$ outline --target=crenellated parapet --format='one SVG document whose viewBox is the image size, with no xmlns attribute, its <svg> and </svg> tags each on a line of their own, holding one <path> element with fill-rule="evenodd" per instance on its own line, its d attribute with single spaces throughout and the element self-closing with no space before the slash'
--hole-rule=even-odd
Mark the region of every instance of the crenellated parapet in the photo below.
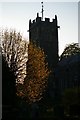
<svg viewBox="0 0 80 120">
<path fill-rule="evenodd" d="M 42 23 L 48 24 L 46 23 L 56 24 L 57 26 L 57 16 L 56 14 L 54 19 L 51 20 L 53 21 L 50 21 L 50 18 L 45 18 L 45 20 L 41 20 L 43 19 L 40 17 L 39 18 L 39 13 L 37 13 L 37 15 L 36 20 L 35 18 L 32 22 L 30 18 L 29 22 L 29 26 L 32 26 L 36 24 L 41 22 Z M 59 27 L 58 25 L 57 27 Z"/>
</svg>

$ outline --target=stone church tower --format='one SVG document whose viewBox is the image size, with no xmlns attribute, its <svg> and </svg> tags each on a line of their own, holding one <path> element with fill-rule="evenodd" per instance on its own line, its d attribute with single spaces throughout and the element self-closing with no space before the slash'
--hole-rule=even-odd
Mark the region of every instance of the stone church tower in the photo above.
<svg viewBox="0 0 80 120">
<path fill-rule="evenodd" d="M 58 57 L 58 30 L 59 26 L 57 24 L 57 17 L 55 14 L 55 19 L 51 20 L 53 21 L 51 23 L 49 18 L 45 18 L 45 21 L 42 20 L 42 17 L 39 17 L 39 16 L 38 12 L 37 15 L 36 19 L 32 21 L 30 19 L 29 22 L 29 41 L 31 41 L 35 43 L 43 49 L 46 55 L 46 57 L 48 64 L 49 68 L 53 71 L 53 70 L 55 67 L 57 63 L 59 58 Z"/>
</svg>

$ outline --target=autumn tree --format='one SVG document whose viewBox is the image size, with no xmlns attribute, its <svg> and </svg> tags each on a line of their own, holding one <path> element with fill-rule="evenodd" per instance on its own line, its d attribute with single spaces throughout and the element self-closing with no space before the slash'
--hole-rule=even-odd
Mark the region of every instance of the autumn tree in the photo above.
<svg viewBox="0 0 80 120">
<path fill-rule="evenodd" d="M 43 94 L 46 88 L 47 84 L 47 80 L 50 72 L 48 68 L 48 65 L 45 59 L 45 55 L 43 50 L 39 47 L 38 47 L 34 44 L 33 43 L 29 43 L 29 46 L 27 42 L 23 40 L 21 34 L 16 32 L 17 31 L 11 30 L 12 31 L 4 30 L 1 36 L 2 44 L 2 53 L 8 63 L 8 65 L 11 69 L 14 74 L 15 74 L 17 82 L 18 82 L 17 90 L 17 95 L 26 97 L 27 100 L 29 100 L 29 102 L 33 102 L 38 101 L 42 98 L 42 94 Z M 20 82 L 22 82 L 25 84 L 20 84 Z M 28 62 L 27 60 L 28 58 Z M 27 67 L 27 71 L 26 69 Z"/>
<path fill-rule="evenodd" d="M 30 103 L 38 101 L 42 98 L 42 95 L 45 90 L 47 85 L 47 81 L 50 71 L 48 68 L 48 65 L 46 61 L 45 60 L 45 56 L 44 52 L 41 48 L 36 46 L 36 44 L 30 43 L 29 42 L 28 52 L 28 56 L 27 69 L 27 73 L 26 77 L 24 81 L 24 96 L 28 99 Z"/>
<path fill-rule="evenodd" d="M 66 58 L 72 55 L 74 55 L 78 53 L 80 53 L 80 50 L 79 43 L 74 43 L 67 45 L 64 50 L 60 57 L 60 61 L 61 60 L 64 58 Z"/>
<path fill-rule="evenodd" d="M 11 31 L 7 30 L 3 30 L 5 31 L 2 31 L 1 35 L 2 47 L 2 53 L 8 63 L 9 68 L 10 67 L 16 78 L 16 82 L 23 82 L 24 79 L 26 74 L 26 69 L 27 53 L 27 45 L 28 45 L 26 41 L 24 40 L 23 39 L 20 33 L 18 33 L 14 30 L 9 30 Z"/>
</svg>

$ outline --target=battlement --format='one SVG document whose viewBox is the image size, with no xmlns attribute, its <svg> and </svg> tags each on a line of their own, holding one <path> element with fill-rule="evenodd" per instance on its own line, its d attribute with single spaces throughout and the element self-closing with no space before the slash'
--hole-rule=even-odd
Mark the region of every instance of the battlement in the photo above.
<svg viewBox="0 0 80 120">
<path fill-rule="evenodd" d="M 57 23 L 57 18 L 56 14 L 54 19 L 51 20 L 53 21 L 50 21 L 50 18 L 45 18 L 45 20 L 41 20 L 43 19 L 40 17 L 39 18 L 39 13 L 37 13 L 37 15 L 36 20 L 35 18 L 32 22 L 30 19 L 29 24 L 30 25 L 40 22 L 43 22 L 48 23 L 46 22 L 53 23 L 56 21 Z"/>
</svg>

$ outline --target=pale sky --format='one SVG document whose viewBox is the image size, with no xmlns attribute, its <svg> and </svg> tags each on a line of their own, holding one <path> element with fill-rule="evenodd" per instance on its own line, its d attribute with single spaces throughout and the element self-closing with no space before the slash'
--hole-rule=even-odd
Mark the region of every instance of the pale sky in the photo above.
<svg viewBox="0 0 80 120">
<path fill-rule="evenodd" d="M 66 44 L 69 44 L 74 42 L 78 42 L 78 2 L 44 2 L 44 18 L 47 17 L 51 20 L 57 15 L 58 20 L 58 24 L 60 27 L 60 29 L 58 31 L 59 50 L 59 54 L 61 54 L 62 53 L 64 49 Z M 20 31 L 24 37 L 25 38 L 28 40 L 28 34 L 30 34 L 26 31 L 29 29 L 29 19 L 33 20 L 34 19 L 36 18 L 37 14 L 37 12 L 39 12 L 39 16 L 41 16 L 41 2 L 11 2 L 2 2 L 4 3 L 0 3 L 0 8 L 1 18 L 0 27 L 3 28 L 9 28 L 16 29 L 16 31 Z"/>
</svg>

